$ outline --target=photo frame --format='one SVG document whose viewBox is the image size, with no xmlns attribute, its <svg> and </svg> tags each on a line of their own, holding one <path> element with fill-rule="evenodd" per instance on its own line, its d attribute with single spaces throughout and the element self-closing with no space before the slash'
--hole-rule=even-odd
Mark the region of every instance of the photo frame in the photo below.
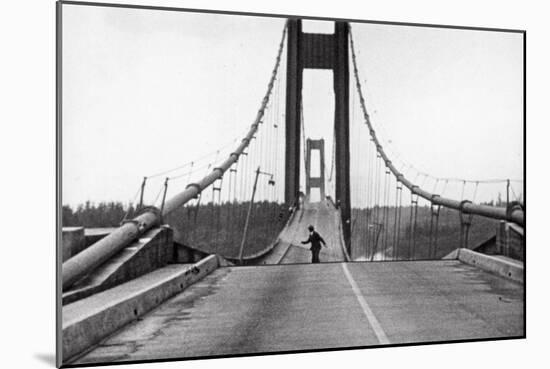
<svg viewBox="0 0 550 369">
<path fill-rule="evenodd" d="M 61 1 L 57 3 L 58 37 L 58 297 L 58 364 L 66 367 L 411 345 L 525 338 L 525 171 L 524 118 L 525 31 L 352 20 Z M 442 157 L 428 162 L 442 172 L 450 166 L 443 159 L 452 157 L 456 171 L 482 173 L 483 177 L 437 177 L 417 167 L 397 151 L 401 142 L 412 159 Z M 507 165 L 494 165 L 494 159 L 511 152 Z M 462 146 L 451 146 L 447 131 L 456 133 Z M 443 146 L 464 148 L 452 156 Z M 485 173 L 505 173 L 505 177 L 487 177 Z M 375 100 L 378 91 L 388 100 Z M 468 158 L 464 167 L 456 156 Z M 358 47 L 371 44 L 364 54 Z M 466 133 L 457 133 L 458 121 Z"/>
</svg>

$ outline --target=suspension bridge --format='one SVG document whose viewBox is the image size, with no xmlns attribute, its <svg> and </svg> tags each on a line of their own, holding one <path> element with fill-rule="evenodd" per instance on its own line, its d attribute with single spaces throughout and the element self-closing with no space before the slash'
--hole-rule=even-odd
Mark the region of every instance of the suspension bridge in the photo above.
<svg viewBox="0 0 550 369">
<path fill-rule="evenodd" d="M 133 203 L 117 228 L 100 229 L 64 228 L 62 250 L 62 363 L 72 365 L 108 362 L 329 349 L 426 342 L 518 337 L 524 337 L 524 206 L 517 187 L 523 181 L 514 179 L 478 180 L 434 177 L 414 167 L 387 146 L 368 112 L 350 24 L 335 21 L 333 34 L 303 33 L 300 19 L 288 19 L 283 30 L 267 88 L 251 126 L 221 148 L 182 165 L 145 176 L 137 188 Z M 302 98 L 302 78 L 304 69 L 327 69 L 333 72 L 334 104 L 334 131 L 332 142 L 305 137 Z M 309 224 L 314 226 L 327 242 L 320 254 L 321 264 L 311 264 L 309 245 L 303 245 Z M 481 186 L 504 189 L 507 200 L 494 203 L 475 201 Z"/>
</svg>

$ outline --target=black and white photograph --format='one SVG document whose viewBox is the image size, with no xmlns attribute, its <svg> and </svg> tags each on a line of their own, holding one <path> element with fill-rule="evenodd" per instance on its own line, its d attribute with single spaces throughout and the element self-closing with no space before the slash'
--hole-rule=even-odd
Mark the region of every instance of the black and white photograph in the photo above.
<svg viewBox="0 0 550 369">
<path fill-rule="evenodd" d="M 69 366 L 141 362 L 503 339 L 525 338 L 525 283 L 524 30 L 456 27 L 308 17 L 77 3 L 57 2 L 59 209 L 60 222 L 58 252 L 60 325 L 58 335 L 58 363 Z"/>
<path fill-rule="evenodd" d="M 141 5 L 56 1 L 57 156 L 56 364 L 65 367 L 124 364 L 361 349 L 396 350 L 400 347 L 526 339 L 526 137 L 525 90 L 526 30 L 518 28 L 416 23 L 295 14 L 213 10 Z"/>
</svg>

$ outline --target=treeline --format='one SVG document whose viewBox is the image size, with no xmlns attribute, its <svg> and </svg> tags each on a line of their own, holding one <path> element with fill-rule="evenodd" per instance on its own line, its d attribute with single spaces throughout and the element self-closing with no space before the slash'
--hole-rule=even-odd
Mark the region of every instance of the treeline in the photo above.
<svg viewBox="0 0 550 369">
<path fill-rule="evenodd" d="M 172 227 L 174 231 L 174 241 L 208 253 L 216 253 L 233 259 L 238 257 L 250 202 L 232 203 L 227 202 L 220 204 L 190 204 L 177 209 L 162 221 Z M 288 208 L 284 205 L 272 202 L 262 201 L 253 204 L 243 251 L 244 256 L 251 255 L 263 250 L 274 241 L 282 229 L 289 216 Z M 67 205 L 63 206 L 62 223 L 63 227 L 72 226 L 83 226 L 88 228 L 101 227 L 118 227 L 125 216 L 130 220 L 137 214 L 135 208 L 130 204 L 126 206 L 119 202 L 106 202 L 96 203 L 87 202 L 78 206 L 74 209 Z"/>
<path fill-rule="evenodd" d="M 500 207 L 506 207 L 507 203 L 506 199 L 502 196 L 500 192 L 499 192 L 496 200 L 492 200 L 484 202 L 480 202 L 480 204 L 484 205 Z M 519 203 L 523 205 L 524 201 L 523 192 L 519 192 L 519 197 L 513 199 L 509 197 L 509 202 L 512 203 Z"/>
<path fill-rule="evenodd" d="M 74 209 L 68 205 L 64 205 L 62 208 L 62 227 L 79 226 L 83 226 L 88 228 L 101 227 L 114 227 L 119 226 L 127 211 L 128 211 L 130 217 L 134 215 L 135 210 L 133 206 L 130 204 L 126 206 L 120 202 L 101 202 L 96 204 L 88 201 L 86 203 L 80 204 Z"/>
<path fill-rule="evenodd" d="M 395 258 L 399 260 L 441 258 L 460 246 L 461 232 L 460 212 L 447 208 L 441 208 L 437 225 L 437 243 L 435 243 L 436 229 L 436 219 L 432 217 L 430 208 L 426 206 L 418 206 L 415 226 L 413 207 L 405 206 L 398 211 L 393 207 L 379 209 L 377 215 L 377 210 L 352 209 L 352 257 L 362 257 L 387 260 Z M 477 216 L 472 216 L 468 239 L 468 248 L 474 248 L 496 234 L 498 220 Z M 469 215 L 465 215 L 463 219 L 468 219 Z M 384 212 L 386 219 L 384 223 Z"/>
</svg>

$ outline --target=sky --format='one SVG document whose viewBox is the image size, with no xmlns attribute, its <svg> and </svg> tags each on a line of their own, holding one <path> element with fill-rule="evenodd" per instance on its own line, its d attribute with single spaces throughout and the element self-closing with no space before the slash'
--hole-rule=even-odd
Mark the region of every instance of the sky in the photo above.
<svg viewBox="0 0 550 369">
<path fill-rule="evenodd" d="M 62 203 L 74 205 L 87 201 L 131 201 L 143 177 L 175 167 L 223 147 L 229 152 L 235 139 L 242 137 L 254 119 L 270 77 L 285 19 L 273 18 L 79 6 L 65 4 L 63 8 L 63 42 Z M 479 180 L 498 178 L 522 179 L 523 173 L 523 43 L 521 34 L 511 33 L 352 23 L 360 77 L 367 105 L 378 134 L 393 161 L 405 160 L 419 170 L 436 177 L 454 177 Z M 325 154 L 328 163 L 332 152 L 333 112 L 332 72 L 324 70 L 305 70 L 303 83 L 304 137 L 326 140 Z M 331 22 L 304 22 L 304 32 L 331 32 Z M 362 124 L 356 93 L 351 93 L 352 126 Z M 284 101 L 284 78 L 278 81 L 279 104 Z M 480 198 L 494 196 L 495 188 L 480 193 Z M 352 131 L 352 154 L 360 143 Z M 282 120 L 283 108 L 274 119 Z M 409 176 L 415 177 L 415 170 L 409 167 Z"/>
</svg>

